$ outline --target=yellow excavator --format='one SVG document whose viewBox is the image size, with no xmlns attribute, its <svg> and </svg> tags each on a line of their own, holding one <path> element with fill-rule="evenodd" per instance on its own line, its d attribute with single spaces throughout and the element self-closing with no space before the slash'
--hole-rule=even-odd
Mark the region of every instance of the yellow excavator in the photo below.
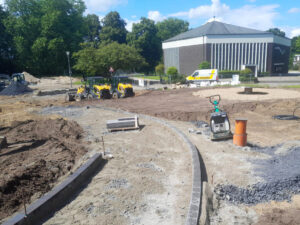
<svg viewBox="0 0 300 225">
<path fill-rule="evenodd" d="M 80 101 L 83 99 L 110 99 L 111 97 L 111 92 L 110 94 L 111 89 L 111 85 L 107 83 L 106 79 L 104 77 L 98 76 L 96 77 L 90 77 L 84 78 L 84 85 L 78 88 L 76 92 L 68 92 L 66 95 L 66 101 L 74 101 L 72 100 Z"/>
<path fill-rule="evenodd" d="M 133 90 L 132 84 L 130 84 L 127 76 L 115 76 L 111 77 L 111 92 L 112 98 L 118 98 L 131 97 L 135 96 L 135 94 Z"/>
</svg>

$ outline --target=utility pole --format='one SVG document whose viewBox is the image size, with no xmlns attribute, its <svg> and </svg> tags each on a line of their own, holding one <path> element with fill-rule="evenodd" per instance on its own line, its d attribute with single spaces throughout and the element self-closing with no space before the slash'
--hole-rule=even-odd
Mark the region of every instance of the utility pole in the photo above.
<svg viewBox="0 0 300 225">
<path fill-rule="evenodd" d="M 72 74 L 70 66 L 70 62 L 69 58 L 70 52 L 68 51 L 66 51 L 66 53 L 68 61 L 68 67 L 69 71 L 70 83 L 72 89 L 72 77 L 71 79 Z"/>
</svg>

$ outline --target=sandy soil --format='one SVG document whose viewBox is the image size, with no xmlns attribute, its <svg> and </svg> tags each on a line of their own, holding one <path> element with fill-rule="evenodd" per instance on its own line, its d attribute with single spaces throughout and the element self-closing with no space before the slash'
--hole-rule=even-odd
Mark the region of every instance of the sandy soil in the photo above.
<svg viewBox="0 0 300 225">
<path fill-rule="evenodd" d="M 0 135 L 6 135 L 8 146 L 1 149 L 0 156 L 0 168 L 1 172 L 0 179 L 0 221 L 23 207 L 23 202 L 28 204 L 43 194 L 49 191 L 60 177 L 66 174 L 72 169 L 75 162 L 85 154 L 86 150 L 81 140 L 83 131 L 78 124 L 60 119 L 48 120 L 16 122 L 12 127 L 1 128 Z"/>
<path fill-rule="evenodd" d="M 174 138 L 173 133 L 154 123 L 142 120 L 145 127 L 139 132 L 116 133 L 109 135 L 102 129 L 105 125 L 106 118 L 119 117 L 123 115 L 92 109 L 77 112 L 74 107 L 59 115 L 77 121 L 86 132 L 87 141 L 90 141 L 90 153 L 102 151 L 101 135 L 105 140 L 105 149 L 114 156 L 96 176 L 85 190 L 72 202 L 56 214 L 47 224 L 85 224 L 81 221 L 86 221 L 90 224 L 113 224 L 142 224 L 184 224 L 188 201 L 186 193 L 190 193 L 189 187 L 190 161 L 188 152 L 178 139 Z M 300 105 L 299 92 L 295 91 L 279 89 L 268 89 L 259 91 L 269 93 L 246 96 L 242 94 L 234 97 L 238 89 L 234 88 L 212 89 L 185 89 L 161 91 L 145 91 L 132 98 L 114 100 L 75 102 L 69 105 L 82 107 L 99 105 L 127 110 L 133 112 L 147 114 L 173 120 L 174 125 L 182 129 L 197 146 L 205 163 L 207 175 L 207 179 L 204 184 L 204 197 L 203 201 L 208 203 L 203 211 L 205 217 L 201 221 L 207 221 L 211 224 L 288 224 L 298 220 L 298 203 L 297 199 L 287 206 L 282 208 L 282 203 L 271 203 L 261 204 L 261 208 L 231 205 L 218 201 L 214 198 L 213 189 L 217 184 L 232 184 L 243 187 L 258 182 L 261 178 L 253 175 L 253 165 L 248 161 L 269 157 L 265 154 L 249 151 L 248 147 L 242 149 L 232 145 L 231 141 L 213 143 L 204 136 L 188 133 L 188 129 L 194 126 L 190 123 L 181 121 L 203 120 L 208 121 L 212 107 L 205 97 L 209 93 L 222 95 L 221 108 L 227 112 L 230 118 L 233 132 L 235 118 L 243 117 L 248 119 L 247 130 L 249 143 L 262 146 L 269 146 L 299 139 L 300 122 L 273 120 L 272 116 L 278 114 L 292 114 L 293 110 Z M 49 103 L 49 97 L 43 97 L 36 100 L 25 98 L 24 103 L 17 103 L 23 105 L 24 115 L 30 118 L 30 111 L 37 110 L 43 106 L 60 105 L 66 105 L 54 98 Z M 20 97 L 6 100 L 6 106 L 1 109 L 5 113 L 0 114 L 0 121 L 7 124 L 19 116 L 14 103 L 20 101 Z M 52 113 L 57 113 L 54 106 Z M 300 116 L 300 112 L 296 111 L 296 115 Z M 11 109 L 6 112 L 6 107 Z M 177 207 L 184 204 L 183 208 Z M 42 115 L 49 117 L 53 115 Z"/>
<path fill-rule="evenodd" d="M 86 131 L 88 140 L 92 142 L 90 154 L 103 151 L 102 143 L 94 140 L 101 140 L 101 136 L 104 136 L 105 146 L 105 152 L 114 155 L 104 167 L 92 180 L 88 185 L 73 201 L 58 212 L 46 224 L 114 224 L 118 225 L 125 224 L 184 224 L 189 204 L 191 189 L 191 157 L 188 149 L 175 134 L 168 129 L 154 122 L 143 119 L 139 121 L 143 128 L 139 131 L 107 133 L 105 127 L 106 120 L 127 117 L 129 116 L 93 108 L 85 108 L 77 109 L 72 108 L 64 110 L 59 109 L 49 110 L 49 113 L 65 114 L 69 119 L 77 121 Z"/>
<path fill-rule="evenodd" d="M 300 195 L 297 195 L 293 197 L 292 202 L 273 202 L 266 204 L 259 204 L 253 207 L 252 208 L 261 216 L 256 224 L 257 225 L 270 225 L 274 224 L 287 225 L 298 225 L 300 220 Z"/>
<path fill-rule="evenodd" d="M 244 88 L 242 87 L 236 87 L 238 88 L 216 89 L 211 89 L 198 91 L 193 93 L 194 96 L 199 96 L 197 97 L 205 98 L 209 96 L 218 94 L 221 95 L 222 100 L 226 100 L 251 101 L 258 101 L 269 100 L 278 99 L 276 100 L 283 99 L 296 99 L 300 97 L 300 92 L 295 90 L 278 89 L 262 88 L 253 88 L 253 93 L 251 94 L 244 94 Z"/>
</svg>

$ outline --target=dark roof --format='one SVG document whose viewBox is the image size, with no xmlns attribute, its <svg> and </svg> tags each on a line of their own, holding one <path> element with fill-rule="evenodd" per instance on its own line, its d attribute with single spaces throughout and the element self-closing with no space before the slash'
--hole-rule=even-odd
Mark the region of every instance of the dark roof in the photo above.
<svg viewBox="0 0 300 225">
<path fill-rule="evenodd" d="M 216 21 L 212 21 L 207 23 L 200 27 L 187 31 L 165 41 L 163 42 L 168 42 L 187 39 L 199 37 L 209 35 L 217 35 L 248 34 L 270 34 L 270 32 L 266 32 L 253 29 L 247 28 L 242 27 L 228 24 Z"/>
</svg>

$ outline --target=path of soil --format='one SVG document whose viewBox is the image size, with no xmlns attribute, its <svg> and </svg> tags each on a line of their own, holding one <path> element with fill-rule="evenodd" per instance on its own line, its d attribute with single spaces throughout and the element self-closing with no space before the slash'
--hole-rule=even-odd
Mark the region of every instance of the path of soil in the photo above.
<svg viewBox="0 0 300 225">
<path fill-rule="evenodd" d="M 1 128 L 0 135 L 5 135 L 7 138 L 8 146 L 0 151 L 0 222 L 6 217 L 11 215 L 18 210 L 23 207 L 23 201 L 29 203 L 50 190 L 59 177 L 71 170 L 76 160 L 81 157 L 86 151 L 82 142 L 82 137 L 83 129 L 75 122 L 70 122 L 63 119 L 57 119 L 53 120 L 46 120 L 17 122 L 11 127 Z"/>
</svg>

